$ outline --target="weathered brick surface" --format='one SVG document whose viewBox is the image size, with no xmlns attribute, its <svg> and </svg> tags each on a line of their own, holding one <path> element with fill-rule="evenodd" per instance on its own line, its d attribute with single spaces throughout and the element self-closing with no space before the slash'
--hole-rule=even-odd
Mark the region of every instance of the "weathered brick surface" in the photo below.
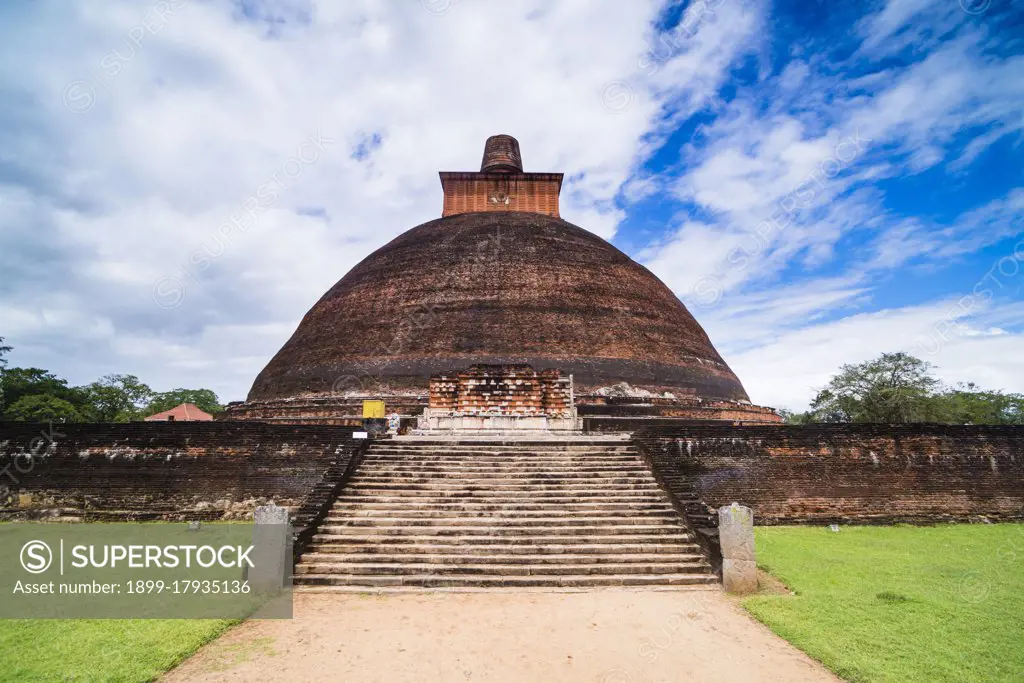
<svg viewBox="0 0 1024 683">
<path fill-rule="evenodd" d="M 561 376 L 558 370 L 546 370 L 539 373 L 527 365 L 474 365 L 456 374 L 442 374 L 431 376 L 429 406 L 432 411 L 464 415 L 502 415 L 568 417 L 572 414 L 572 391 L 570 378 Z"/>
<path fill-rule="evenodd" d="M 529 364 L 537 370 L 558 369 L 564 377 L 571 374 L 580 393 L 622 382 L 656 391 L 690 391 L 705 399 L 744 400 L 748 398 L 739 382 L 678 298 L 646 269 L 602 239 L 564 221 L 541 214 L 506 211 L 455 215 L 426 223 L 399 236 L 356 266 L 307 313 L 297 330 L 257 378 L 247 399 L 255 401 L 340 392 L 426 391 L 430 375 L 456 372 L 472 364 Z"/>
<path fill-rule="evenodd" d="M 313 515 L 317 504 L 309 498 L 326 487 L 332 492 L 339 478 L 347 475 L 366 442 L 351 440 L 352 429 L 326 426 L 276 425 L 253 422 L 151 423 L 55 425 L 52 437 L 41 437 L 46 426 L 23 423 L 0 423 L 0 472 L 7 495 L 0 496 L 0 519 L 70 518 L 87 520 L 98 519 L 195 519 L 248 518 L 256 505 L 271 502 Z"/>
<path fill-rule="evenodd" d="M 442 217 L 465 213 L 491 211 L 513 211 L 537 213 L 559 218 L 559 197 L 563 174 L 515 173 L 475 173 L 441 172 L 441 178 L 444 195 Z"/>
<path fill-rule="evenodd" d="M 685 396 L 669 398 L 655 397 L 641 399 L 629 397 L 608 397 L 596 395 L 576 396 L 579 415 L 584 418 L 584 429 L 588 431 L 632 431 L 646 427 L 679 427 L 712 421 L 719 422 L 731 422 L 735 424 L 757 423 L 778 424 L 784 419 L 774 409 L 737 401 L 699 399 L 692 396 Z"/>
<path fill-rule="evenodd" d="M 1024 427 L 988 426 L 900 425 L 822 425 L 818 426 L 696 426 L 676 428 L 647 428 L 634 434 L 634 441 L 695 526 L 710 525 L 709 510 L 735 501 L 753 507 L 759 524 L 856 522 L 873 523 L 999 520 L 1024 519 Z M 696 493 L 697 501 L 685 502 L 689 492 Z"/>
<path fill-rule="evenodd" d="M 395 412 L 404 417 L 421 415 L 428 402 L 427 393 L 419 395 L 402 395 L 374 394 L 360 397 L 326 395 L 316 396 L 303 396 L 263 401 L 236 402 L 228 405 L 225 411 L 216 418 L 220 420 L 253 420 L 285 424 L 316 424 L 358 427 L 362 425 L 362 404 L 364 399 L 381 399 L 385 401 L 387 413 Z"/>
</svg>

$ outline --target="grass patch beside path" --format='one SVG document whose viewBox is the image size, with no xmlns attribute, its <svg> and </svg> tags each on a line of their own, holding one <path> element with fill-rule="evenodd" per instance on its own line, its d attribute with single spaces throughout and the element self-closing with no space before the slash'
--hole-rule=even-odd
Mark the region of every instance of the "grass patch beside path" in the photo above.
<svg viewBox="0 0 1024 683">
<path fill-rule="evenodd" d="M 837 534 L 826 528 L 770 527 L 756 529 L 758 565 L 783 581 L 797 595 L 758 595 L 743 600 L 746 609 L 780 635 L 847 680 L 856 682 L 893 681 L 1021 681 L 1024 676 L 1024 524 L 976 524 L 927 527 L 842 527 Z"/>
<path fill-rule="evenodd" d="M 129 682 L 150 681 L 175 666 L 236 622 L 229 620 L 0 620 L 0 681 L 106 681 Z"/>
</svg>

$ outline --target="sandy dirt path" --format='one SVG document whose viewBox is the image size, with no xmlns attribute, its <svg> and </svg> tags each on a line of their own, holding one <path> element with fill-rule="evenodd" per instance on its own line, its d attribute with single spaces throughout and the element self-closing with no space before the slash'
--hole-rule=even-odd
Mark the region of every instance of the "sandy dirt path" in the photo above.
<svg viewBox="0 0 1024 683">
<path fill-rule="evenodd" d="M 245 622 L 209 645 L 162 680 L 169 682 L 240 681 L 466 682 L 587 681 L 601 683 L 638 683 L 668 681 L 757 682 L 838 681 L 828 671 L 751 618 L 717 589 L 693 591 L 643 591 L 609 590 L 575 593 L 480 593 L 361 595 L 297 594 L 294 620 Z"/>
</svg>

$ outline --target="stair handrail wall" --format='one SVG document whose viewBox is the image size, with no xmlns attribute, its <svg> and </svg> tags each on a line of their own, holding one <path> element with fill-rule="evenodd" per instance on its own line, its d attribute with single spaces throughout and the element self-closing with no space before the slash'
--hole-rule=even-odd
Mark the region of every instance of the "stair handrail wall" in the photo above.
<svg viewBox="0 0 1024 683">
<path fill-rule="evenodd" d="M 651 470 L 657 482 L 667 494 L 672 506 L 684 519 L 686 524 L 693 532 L 715 574 L 721 577 L 722 553 L 717 531 L 718 519 L 717 514 L 712 507 L 699 497 L 696 486 L 677 461 L 668 452 L 669 444 L 674 442 L 661 438 L 656 434 L 653 439 L 646 429 L 631 434 L 631 442 L 641 457 Z M 695 497 L 692 502 L 687 500 L 689 494 Z"/>
<path fill-rule="evenodd" d="M 302 554 L 307 552 L 320 525 L 327 517 L 335 501 L 358 469 L 369 447 L 370 439 L 352 439 L 348 450 L 336 449 L 323 474 L 321 481 L 305 498 L 293 518 L 294 537 L 293 548 L 293 564 L 297 564 Z"/>
</svg>

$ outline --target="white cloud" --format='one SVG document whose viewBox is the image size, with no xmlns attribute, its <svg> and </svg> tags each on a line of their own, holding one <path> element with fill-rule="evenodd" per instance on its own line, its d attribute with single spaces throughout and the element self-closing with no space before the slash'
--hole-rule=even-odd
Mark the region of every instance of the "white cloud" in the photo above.
<svg viewBox="0 0 1024 683">
<path fill-rule="evenodd" d="M 175 12 L 154 25 L 151 8 L 126 1 L 68 7 L 54 2 L 0 8 L 0 80 L 6 97 L 0 120 L 0 331 L 15 348 L 12 363 L 48 367 L 80 383 L 110 372 L 133 372 L 160 389 L 211 385 L 226 399 L 238 399 L 316 299 L 360 259 L 406 229 L 440 215 L 441 195 L 436 171 L 475 169 L 487 135 L 503 131 L 519 137 L 527 170 L 566 172 L 562 216 L 603 236 L 612 237 L 635 203 L 666 201 L 678 215 L 639 257 L 691 306 L 757 401 L 797 408 L 838 366 L 897 348 L 915 326 L 934 324 L 938 303 L 870 312 L 878 275 L 906 264 L 936 263 L 963 256 L 1020 232 L 1024 195 L 1019 188 L 947 221 L 889 212 L 878 184 L 943 166 L 958 174 L 1000 139 L 1020 137 L 1024 58 L 986 49 L 992 39 L 983 23 L 968 21 L 955 2 L 891 0 L 852 29 L 864 43 L 843 65 L 815 53 L 773 65 L 765 48 L 773 26 L 768 2 L 731 0 L 663 35 L 652 28 L 665 7 L 655 0 L 597 4 L 573 1 L 378 3 L 298 0 L 177 2 Z M 1020 388 L 1020 369 L 1010 351 L 1023 321 L 1008 314 L 1005 320 L 956 321 L 957 337 L 943 349 L 942 372 L 991 387 Z M 695 114 L 713 115 L 664 173 L 654 174 L 644 163 Z M 255 193 L 278 182 L 274 204 L 241 227 L 231 224 Z M 315 159 L 282 184 L 283 165 L 312 138 L 323 140 Z M 761 77 L 725 97 L 739 64 L 754 61 Z M 164 308 L 155 284 L 180 282 L 181 306 Z M 779 212 L 800 191 L 814 195 L 787 218 Z M 915 61 L 902 66 L 880 59 L 907 50 Z M 701 308 L 700 282 L 712 287 L 714 306 Z M 850 137 L 868 140 L 851 155 Z"/>
<path fill-rule="evenodd" d="M 972 381 L 984 387 L 1024 393 L 1024 359 L 1018 351 L 1024 347 L 1024 334 L 1011 333 L 988 326 L 984 320 L 989 309 L 974 312 L 982 329 L 969 324 L 972 318 L 953 326 L 943 342 L 938 344 L 928 341 L 935 325 L 946 317 L 953 302 L 941 301 L 924 305 L 858 314 L 831 321 L 782 332 L 749 349 L 732 354 L 726 345 L 722 354 L 742 380 L 753 402 L 793 410 L 805 410 L 816 389 L 823 387 L 842 364 L 863 362 L 886 352 L 901 350 L 912 353 L 936 365 L 935 375 L 948 384 Z"/>
<path fill-rule="evenodd" d="M 215 385 L 225 399 L 242 398 L 255 374 L 285 340 L 309 305 L 363 256 L 405 230 L 440 215 L 439 170 L 474 170 L 486 136 L 503 131 L 519 137 L 527 170 L 566 172 L 562 216 L 609 238 L 625 214 L 612 203 L 651 143 L 644 141 L 669 100 L 705 101 L 725 79 L 730 61 L 751 38 L 756 10 L 737 2 L 717 21 L 660 66 L 656 85 L 637 67 L 661 4 L 652 0 L 596 5 L 576 2 L 444 3 L 181 2 L 159 17 L 152 7 L 125 1 L 70 7 L 55 3 L 1 9 L 2 79 L 9 104 L 0 119 L 0 263 L 11 276 L 2 285 L 4 335 L 15 348 L 11 362 L 46 366 L 81 383 L 107 372 L 134 372 L 158 387 Z M 245 229 L 230 225 L 231 216 L 245 215 L 246 200 L 272 179 L 311 136 L 328 138 L 315 157 Z M 606 83 L 631 82 L 627 109 L 610 112 L 600 98 Z"/>
</svg>

